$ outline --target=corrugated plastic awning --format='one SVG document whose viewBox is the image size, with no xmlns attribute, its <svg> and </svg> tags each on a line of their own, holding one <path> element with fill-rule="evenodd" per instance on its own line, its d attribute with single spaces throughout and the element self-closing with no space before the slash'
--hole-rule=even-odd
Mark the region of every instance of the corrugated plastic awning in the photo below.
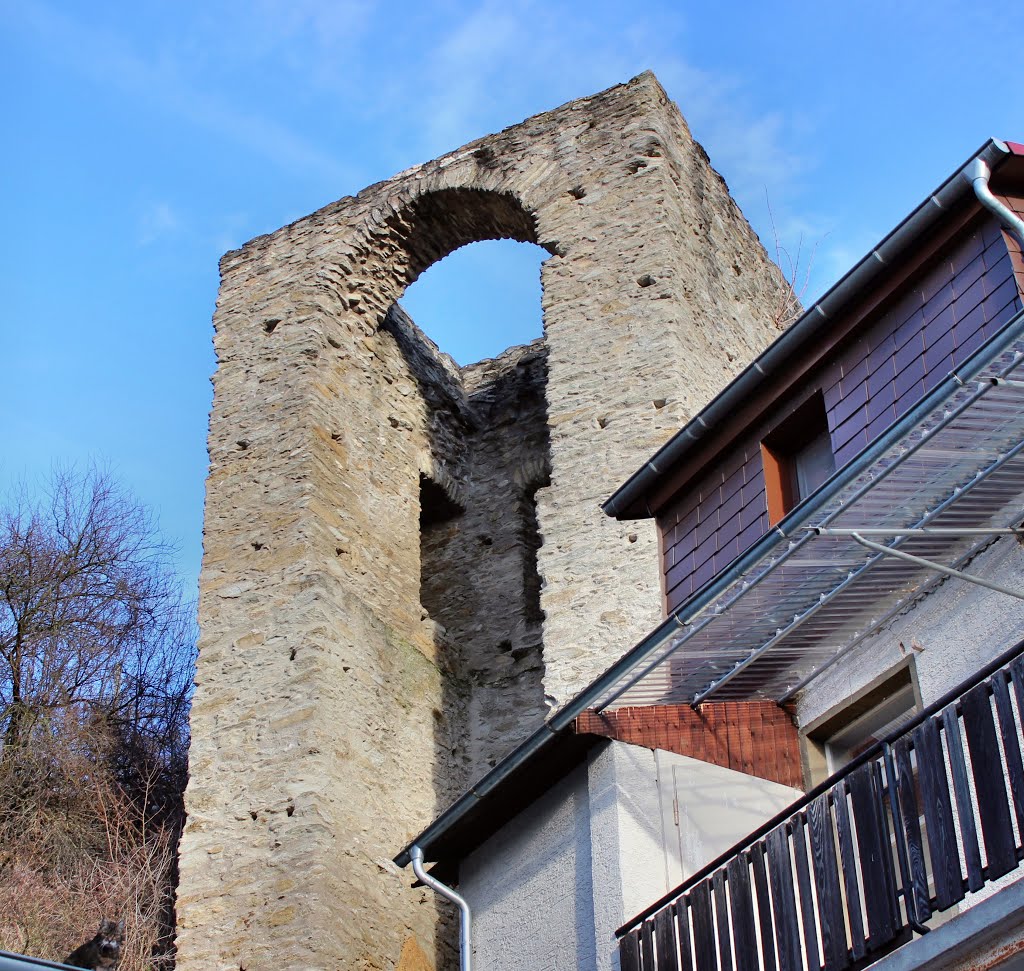
<svg viewBox="0 0 1024 971">
<path fill-rule="evenodd" d="M 818 535 L 813 528 L 923 530 L 913 535 L 870 536 L 872 540 L 956 568 L 993 540 L 990 530 L 1019 526 L 1024 512 L 1024 316 L 1020 313 L 947 384 L 945 392 L 924 402 L 926 410 L 897 423 L 868 462 L 854 475 L 844 468 L 788 517 L 732 573 L 731 582 L 708 597 L 706 587 L 678 609 L 675 619 L 646 640 L 643 651 L 590 705 L 598 710 L 633 705 L 700 702 L 706 698 L 787 700 L 801 685 L 944 579 L 938 572 L 864 548 L 848 535 Z"/>
</svg>

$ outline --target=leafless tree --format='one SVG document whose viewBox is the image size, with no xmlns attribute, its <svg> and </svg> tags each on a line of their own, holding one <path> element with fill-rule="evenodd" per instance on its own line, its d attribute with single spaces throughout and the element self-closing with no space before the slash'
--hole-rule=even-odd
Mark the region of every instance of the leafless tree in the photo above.
<svg viewBox="0 0 1024 971">
<path fill-rule="evenodd" d="M 152 710 L 168 703 L 168 678 L 174 679 L 183 631 L 182 602 L 167 562 L 167 549 L 159 540 L 149 515 L 102 474 L 93 471 L 81 477 L 67 471 L 56 473 L 44 501 L 28 501 L 24 490 L 0 516 L 0 723 L 5 757 L 27 744 L 41 718 L 86 701 L 109 717 L 127 717 L 142 724 L 175 713 Z"/>
<path fill-rule="evenodd" d="M 795 255 L 781 243 L 771 204 L 766 192 L 766 203 L 772 231 L 774 248 L 774 261 L 781 271 L 786 284 L 770 307 L 772 321 L 777 329 L 784 330 L 800 318 L 804 310 L 803 302 L 810 280 L 818 245 L 817 241 L 811 248 L 810 253 L 805 256 L 803 233 L 798 236 Z"/>
<path fill-rule="evenodd" d="M 35 942 L 51 959 L 102 916 L 129 916 L 129 942 L 137 955 L 169 953 L 169 928 L 173 927 L 174 848 L 183 820 L 182 795 L 187 775 L 187 718 L 195 645 L 193 610 L 184 600 L 151 516 L 103 473 L 56 472 L 42 499 L 34 499 L 22 488 L 0 512 L 0 948 Z M 3 887 L 35 888 L 35 893 L 4 893 Z"/>
</svg>

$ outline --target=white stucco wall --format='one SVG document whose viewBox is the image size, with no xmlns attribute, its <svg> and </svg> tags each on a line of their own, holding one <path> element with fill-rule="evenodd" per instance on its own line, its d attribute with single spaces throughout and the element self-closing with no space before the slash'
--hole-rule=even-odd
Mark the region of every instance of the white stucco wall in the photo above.
<svg viewBox="0 0 1024 971">
<path fill-rule="evenodd" d="M 464 861 L 460 871 L 460 889 L 474 910 L 475 967 L 481 971 L 618 970 L 614 930 L 801 794 L 795 790 L 689 758 L 611 741 Z"/>
<path fill-rule="evenodd" d="M 547 971 L 593 966 L 593 894 L 591 888 L 591 853 L 588 767 L 585 763 L 493 836 L 460 865 L 459 891 L 469 902 L 473 912 L 474 967 L 482 971 L 493 969 L 533 969 Z"/>
</svg>

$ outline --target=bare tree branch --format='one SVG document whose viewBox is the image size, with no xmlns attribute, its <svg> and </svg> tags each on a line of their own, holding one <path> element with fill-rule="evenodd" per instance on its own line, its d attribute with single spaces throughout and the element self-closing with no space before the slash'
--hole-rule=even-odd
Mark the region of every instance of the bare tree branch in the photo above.
<svg viewBox="0 0 1024 971">
<path fill-rule="evenodd" d="M 69 470 L 55 473 L 43 500 L 31 500 L 24 488 L 0 510 L 0 946 L 60 959 L 102 915 L 129 918 L 125 971 L 171 964 L 176 840 L 184 819 L 182 796 L 187 776 L 188 716 L 196 637 L 193 606 L 184 601 L 151 516 L 103 474 L 94 470 L 80 476 Z"/>
</svg>

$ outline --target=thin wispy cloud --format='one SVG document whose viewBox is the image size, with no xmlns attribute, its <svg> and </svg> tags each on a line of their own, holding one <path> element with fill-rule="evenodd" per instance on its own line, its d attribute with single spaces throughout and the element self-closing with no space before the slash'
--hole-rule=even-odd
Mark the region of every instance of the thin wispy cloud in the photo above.
<svg viewBox="0 0 1024 971">
<path fill-rule="evenodd" d="M 770 200 L 780 245 L 787 250 L 810 249 L 830 231 L 827 221 L 809 212 L 800 191 L 805 178 L 818 164 L 814 146 L 815 121 L 798 107 L 766 111 L 757 107 L 755 94 L 738 75 L 704 69 L 692 62 L 684 52 L 699 47 L 682 13 L 650 15 L 608 7 L 595 16 L 583 15 L 568 2 L 539 3 L 534 0 L 485 0 L 461 11 L 445 25 L 444 40 L 424 53 L 420 74 L 423 79 L 416 112 L 409 120 L 409 136 L 418 139 L 424 160 L 494 129 L 495 113 L 504 113 L 503 123 L 512 124 L 529 112 L 519 105 L 549 105 L 586 95 L 652 68 L 681 109 L 697 139 L 701 141 L 770 249 L 773 244 L 765 198 Z"/>
<path fill-rule="evenodd" d="M 138 242 L 140 246 L 148 246 L 162 239 L 177 233 L 182 227 L 182 219 L 169 203 L 161 201 L 147 206 L 140 216 Z"/>
<path fill-rule="evenodd" d="M 373 0 L 212 0 L 195 13 L 191 31 L 193 56 L 198 60 L 208 59 L 207 65 L 212 71 L 226 62 L 243 74 L 263 74 L 271 65 L 276 77 L 299 99 L 325 91 L 352 95 L 363 93 L 351 82 L 380 54 L 366 39 L 375 22 L 388 15 L 388 6 Z M 234 26 L 227 36 L 222 36 L 225 20 Z"/>
<path fill-rule="evenodd" d="M 110 86 L 172 114 L 220 138 L 225 138 L 289 171 L 306 171 L 344 185 L 352 169 L 276 119 L 241 108 L 193 82 L 171 54 L 147 57 L 134 50 L 125 38 L 115 32 L 70 17 L 39 0 L 25 0 L 7 11 L 7 19 L 35 36 L 35 40 L 45 39 L 44 49 L 49 57 L 89 79 Z"/>
</svg>

